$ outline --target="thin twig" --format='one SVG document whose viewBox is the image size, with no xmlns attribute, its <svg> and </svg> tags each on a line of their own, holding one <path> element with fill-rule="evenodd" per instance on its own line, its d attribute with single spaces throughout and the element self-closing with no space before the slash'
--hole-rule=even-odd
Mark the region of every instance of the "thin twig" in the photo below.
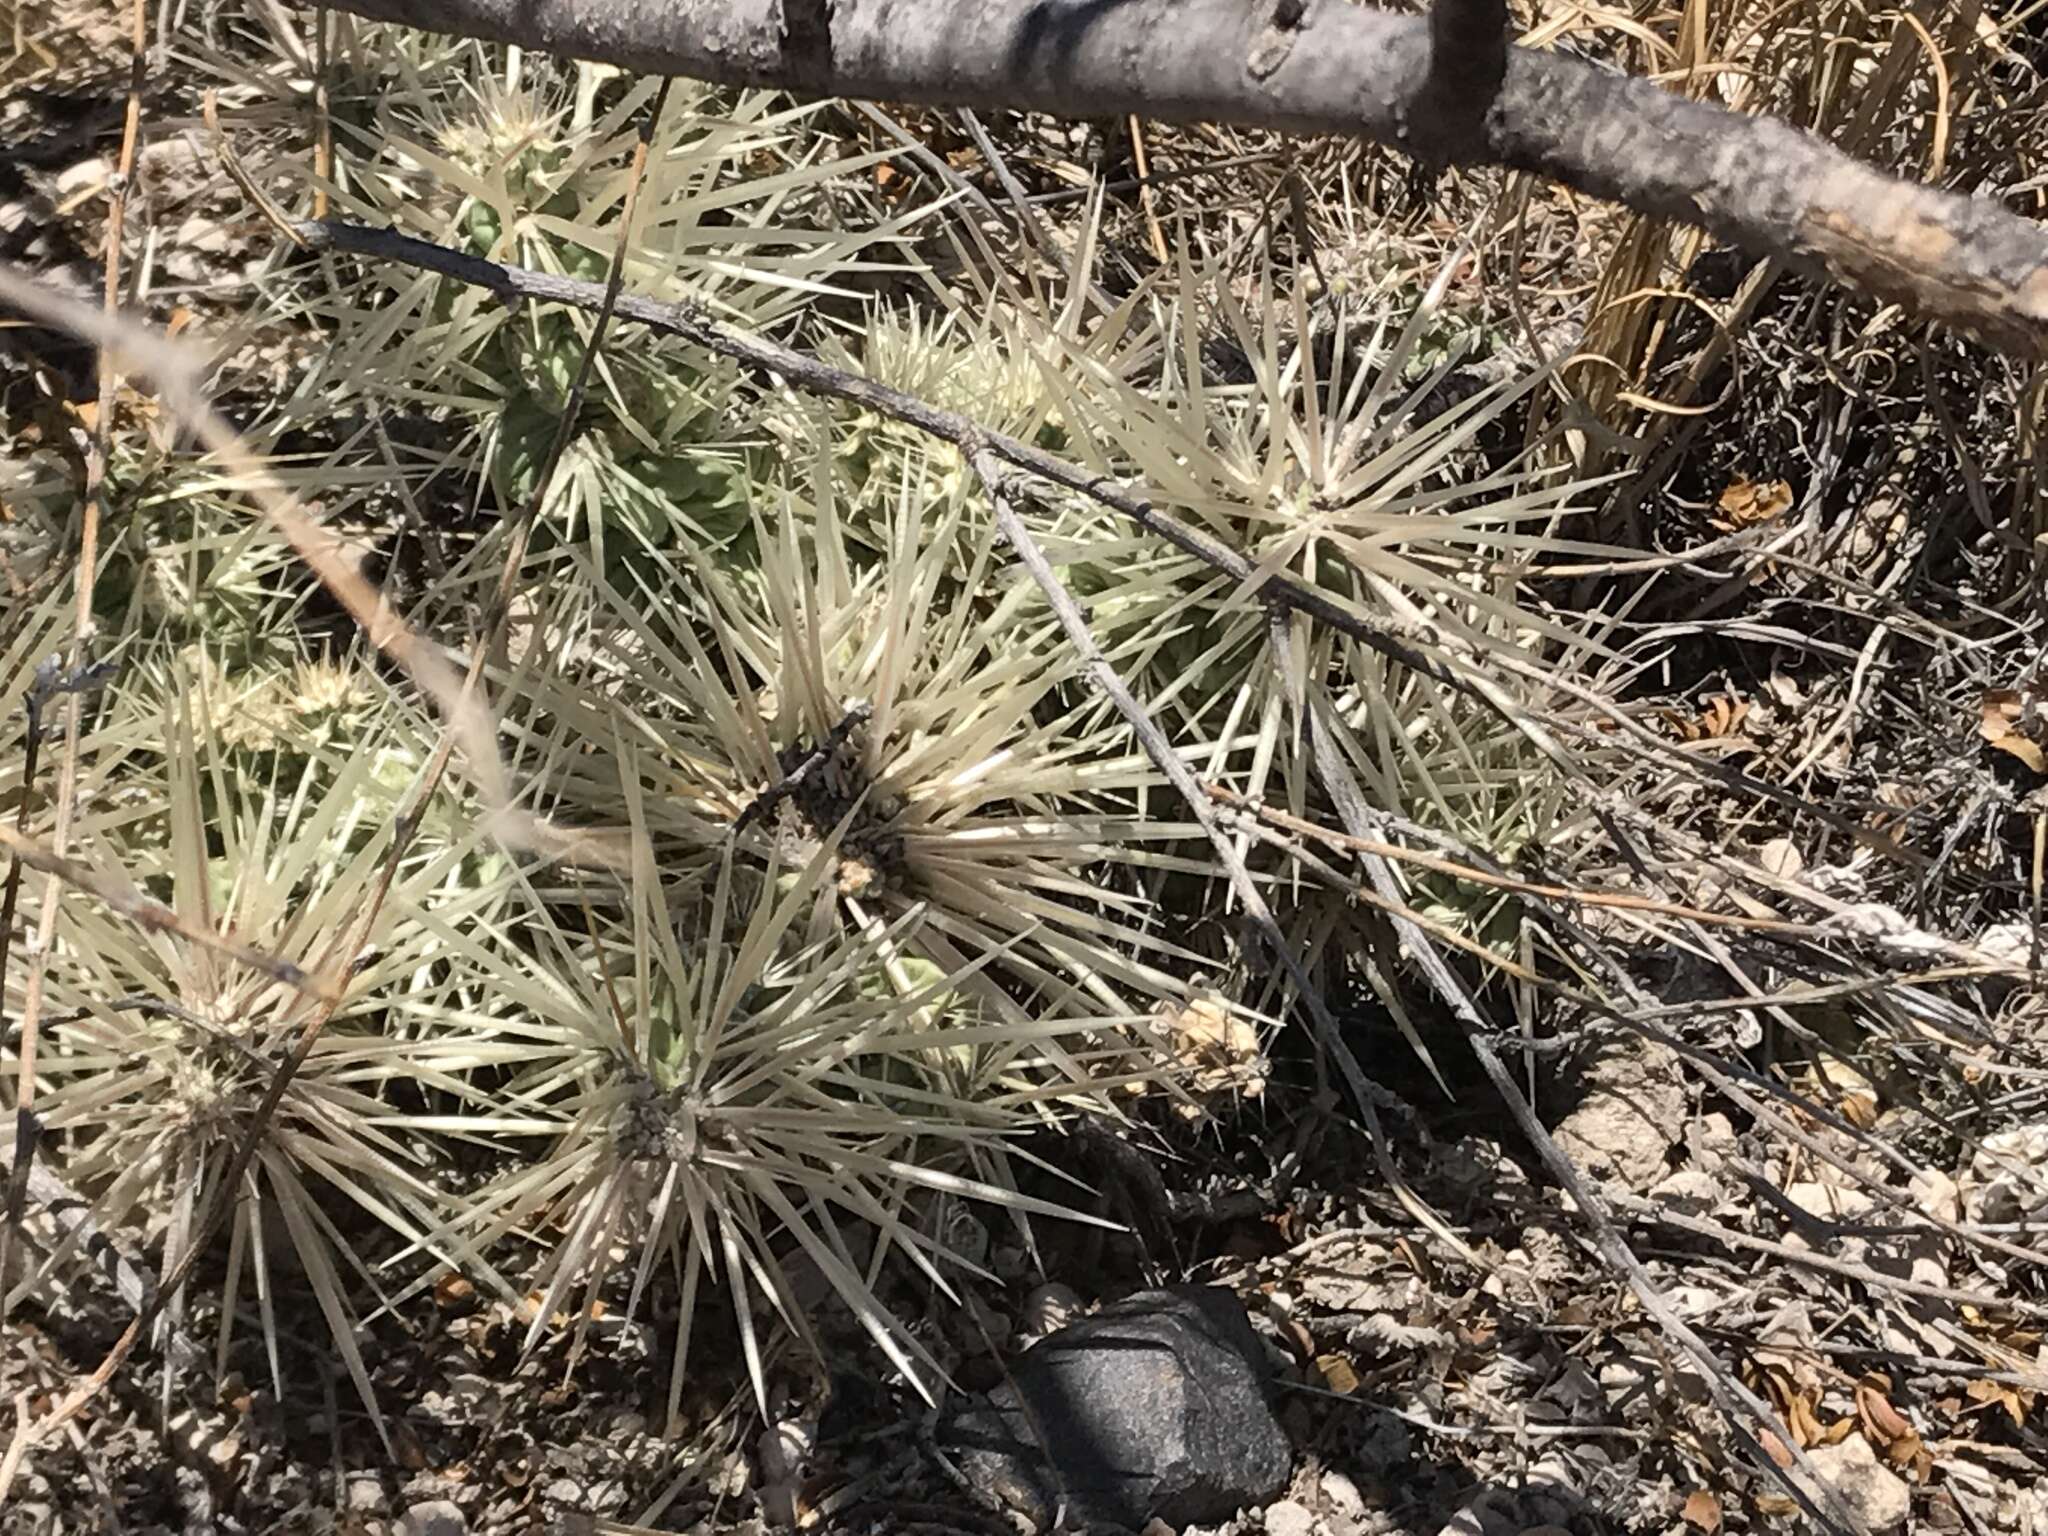
<svg viewBox="0 0 2048 1536">
<path fill-rule="evenodd" d="M 1853 1280 L 1876 1290 L 1978 1308 L 1991 1313 L 2003 1311 L 2027 1318 L 2048 1317 L 2048 1308 L 2010 1295 L 2001 1296 L 1883 1274 L 1870 1267 L 1744 1233 L 1710 1220 L 1690 1216 L 1667 1205 L 1616 1191 L 1608 1195 L 1615 1207 L 1646 1223 L 1662 1224 L 1792 1264 Z"/>
<path fill-rule="evenodd" d="M 616 314 L 667 334 L 677 335 L 809 392 L 848 400 L 968 451 L 979 444 L 1007 463 L 1096 501 L 1208 566 L 1240 582 L 1242 596 L 1305 615 L 1410 670 L 1473 699 L 1517 730 L 1574 781 L 1584 782 L 1584 772 L 1552 732 L 1553 721 L 1486 674 L 1490 666 L 1574 701 L 1612 726 L 1624 745 L 1728 791 L 1780 804 L 1894 860 L 1920 865 L 1926 857 L 1850 818 L 1753 774 L 1701 757 L 1663 738 L 1600 693 L 1528 659 L 1499 651 L 1487 652 L 1427 624 L 1363 612 L 1283 573 L 1261 571 L 1241 552 L 1171 516 L 1116 481 L 907 393 L 724 324 L 695 302 L 667 302 L 627 293 L 616 298 Z M 592 310 L 607 304 L 604 286 L 502 264 L 398 233 L 331 220 L 293 225 L 293 234 L 313 247 L 339 249 L 437 272 L 493 291 L 508 301 L 534 298 Z M 1452 666 L 1432 651 L 1455 655 L 1462 665 Z"/>
<path fill-rule="evenodd" d="M 1537 883 L 1390 843 L 1340 832 L 1295 816 L 1223 786 L 1209 784 L 1206 792 L 1219 802 L 1241 810 L 1268 824 L 1357 854 L 1378 857 L 1444 874 L 1465 882 L 1535 898 L 1681 918 L 1752 931 L 1813 938 L 1821 932 L 1815 924 L 1705 911 L 1685 904 L 1624 892 L 1611 892 Z"/>
<path fill-rule="evenodd" d="M 1585 1218 L 1602 1259 L 1628 1282 L 1646 1312 L 1699 1366 L 1718 1407 L 1754 1466 L 1782 1484 L 1808 1514 L 1850 1533 L 1859 1528 L 1852 1512 L 1796 1445 L 1792 1454 L 1829 1509 L 1824 1516 L 1809 1494 L 1780 1467 L 1748 1426 L 1777 1434 L 1770 1407 L 1743 1385 L 1662 1294 L 1618 1228 L 1599 1195 L 1595 1194 L 1540 1120 L 1492 1045 L 1493 1030 L 1468 983 L 1446 963 L 1422 927 L 1397 915 L 1393 919 L 1405 954 L 1421 969 L 1430 986 L 1466 1030 L 1468 1046 L 1516 1124 Z M 1304 722 L 1316 770 L 1348 830 L 1363 842 L 1370 842 L 1371 818 L 1326 718 L 1329 702 L 1319 689 L 1308 696 Z M 1371 883 L 1390 901 L 1400 901 L 1399 884 L 1389 860 L 1376 854 L 1360 853 Z M 1272 660 L 1281 679 L 1291 675 L 1288 627 L 1276 613 L 1270 621 Z"/>
<path fill-rule="evenodd" d="M 1150 181 L 1149 159 L 1139 116 L 1131 113 L 1127 119 L 1134 164 L 1140 185 L 1139 194 L 1141 209 L 1146 222 L 1153 255 L 1162 267 L 1170 263 L 1170 255 L 1157 212 L 1155 190 Z"/>
</svg>

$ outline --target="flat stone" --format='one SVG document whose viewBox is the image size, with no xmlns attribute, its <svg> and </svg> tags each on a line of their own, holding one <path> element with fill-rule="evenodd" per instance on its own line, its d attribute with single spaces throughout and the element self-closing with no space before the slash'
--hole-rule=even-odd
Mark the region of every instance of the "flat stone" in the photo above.
<svg viewBox="0 0 2048 1536">
<path fill-rule="evenodd" d="M 1263 1506 L 1285 1487 L 1292 1467 L 1292 1450 L 1266 1399 L 1264 1353 L 1237 1298 L 1222 1288 L 1184 1286 L 1135 1294 L 1066 1325 L 1011 1361 L 1011 1381 L 989 1394 L 984 1404 L 954 1415 L 940 1433 L 965 1475 L 980 1488 L 1036 1522 L 1064 1496 L 1070 1519 L 1140 1529 L 1155 1517 L 1175 1527 L 1224 1521 L 1246 1507 Z"/>
<path fill-rule="evenodd" d="M 1363 1521 L 1366 1511 L 1366 1502 L 1354 1479 L 1342 1471 L 1330 1470 L 1323 1473 L 1320 1483 L 1322 1497 L 1329 1510 L 1333 1523 L 1341 1530 L 1351 1529 Z"/>
<path fill-rule="evenodd" d="M 1688 1119 L 1689 1105 L 1679 1056 L 1668 1047 L 1634 1038 L 1614 1043 L 1582 1073 L 1580 1100 L 1551 1133 L 1559 1148 L 1597 1184 L 1613 1184 L 1641 1194 L 1660 1182 L 1669 1170 L 1672 1150 Z"/>
<path fill-rule="evenodd" d="M 1911 1512 L 1911 1490 L 1901 1477 L 1880 1462 L 1868 1441 L 1859 1434 L 1852 1434 L 1836 1444 L 1811 1447 L 1807 1453 L 1824 1480 L 1858 1518 L 1864 1530 L 1876 1536 L 1903 1528 Z"/>
</svg>

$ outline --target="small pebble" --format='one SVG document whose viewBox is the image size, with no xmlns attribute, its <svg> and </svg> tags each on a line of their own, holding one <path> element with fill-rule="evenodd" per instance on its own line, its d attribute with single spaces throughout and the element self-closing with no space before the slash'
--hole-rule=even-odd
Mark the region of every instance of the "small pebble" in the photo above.
<svg viewBox="0 0 2048 1536">
<path fill-rule="evenodd" d="M 424 1502 L 412 1505 L 400 1519 L 397 1526 L 397 1536 L 467 1536 L 468 1528 L 467 1519 L 457 1505 L 444 1499 Z"/>
<path fill-rule="evenodd" d="M 1314 1536 L 1317 1524 L 1314 1513 L 1300 1502 L 1288 1498 L 1270 1506 L 1265 1513 L 1265 1528 L 1269 1536 Z"/>
<path fill-rule="evenodd" d="M 1365 1500 L 1353 1479 L 1342 1471 L 1330 1470 L 1323 1474 L 1320 1484 L 1322 1496 L 1336 1522 L 1341 1525 L 1355 1524 L 1363 1519 L 1366 1511 Z"/>
<path fill-rule="evenodd" d="M 1025 1342 L 1043 1338 L 1063 1327 L 1081 1312 L 1080 1296 L 1071 1288 L 1056 1282 L 1039 1286 L 1026 1297 L 1018 1318 L 1017 1331 Z"/>
</svg>

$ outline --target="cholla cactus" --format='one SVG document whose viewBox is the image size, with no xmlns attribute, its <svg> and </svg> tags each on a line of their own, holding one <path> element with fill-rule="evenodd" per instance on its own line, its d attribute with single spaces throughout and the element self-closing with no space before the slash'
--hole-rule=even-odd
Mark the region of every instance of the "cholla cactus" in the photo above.
<svg viewBox="0 0 2048 1536">
<path fill-rule="evenodd" d="M 723 94 L 678 84 L 653 131 L 625 275 L 629 290 L 658 297 L 687 297 L 750 327 L 772 326 L 820 297 L 855 298 L 854 286 L 899 262 L 903 240 L 926 210 L 847 209 L 875 156 L 821 162 L 805 121 L 819 110 L 769 93 Z M 379 102 L 370 156 L 351 165 L 344 212 L 537 269 L 601 281 L 619 244 L 628 163 L 656 82 L 638 81 L 600 111 L 587 98 L 573 107 L 568 85 L 486 83 L 464 96 L 420 82 Z M 591 316 L 559 305 L 506 306 L 493 294 L 426 276 L 398 282 L 378 269 L 337 292 L 307 296 L 309 315 L 336 336 L 298 385 L 297 411 L 422 411 L 444 419 L 431 457 L 402 466 L 421 479 L 488 488 L 504 512 L 530 500 L 594 323 Z M 606 352 L 593 377 L 571 444 L 554 473 L 531 547 L 538 558 L 559 544 L 579 549 L 615 576 L 649 550 L 725 547 L 744 537 L 755 475 L 749 399 L 732 367 L 675 339 L 643 336 Z"/>
<path fill-rule="evenodd" d="M 630 1322 L 654 1274 L 669 1271 L 682 1287 L 668 1411 L 674 1429 L 701 1283 L 726 1286 L 753 1383 L 766 1411 L 760 1323 L 771 1313 L 807 1340 L 812 1332 L 787 1268 L 798 1257 L 818 1273 L 914 1386 L 929 1394 L 939 1366 L 873 1289 L 882 1252 L 898 1251 L 948 1295 L 950 1270 L 972 1268 L 910 1220 L 910 1198 L 920 1191 L 983 1200 L 1020 1213 L 1071 1214 L 955 1169 L 996 1153 L 1001 1136 L 1019 1123 L 1018 1107 L 992 1096 L 961 1097 L 946 1066 L 950 1050 L 977 1037 L 944 980 L 899 998 L 865 985 L 910 923 L 803 946 L 795 936 L 838 851 L 828 843 L 787 884 L 746 879 L 724 849 L 702 929 L 679 936 L 643 835 L 622 919 L 572 937 L 536 901 L 523 926 L 531 943 L 492 962 L 497 1060 L 526 1060 L 489 1118 L 494 1133 L 550 1137 L 546 1156 L 484 1190 L 462 1213 L 480 1246 L 534 1224 L 553 1231 L 526 1348 L 573 1298 L 578 1348 L 598 1294 L 631 1271 L 624 1312 Z M 877 1244 L 866 1263 L 855 1259 L 853 1227 Z"/>
<path fill-rule="evenodd" d="M 833 849 L 802 895 L 808 943 L 839 932 L 874 937 L 904 992 L 917 984 L 903 962 L 923 960 L 1017 1033 L 984 1064 L 991 1075 L 1026 1066 L 1037 1041 L 1070 1082 L 1086 1080 L 1089 1070 L 1037 1026 L 1043 1016 L 1130 1019 L 1183 988 L 1162 966 L 1184 953 L 1150 929 L 1135 873 L 1185 866 L 1153 845 L 1186 839 L 1190 827 L 1143 811 L 1155 772 L 1116 724 L 1096 724 L 1095 705 L 1075 685 L 1079 666 L 1028 582 L 1004 573 L 986 536 L 959 562 L 961 510 L 927 524 L 917 498 L 908 495 L 883 530 L 889 543 L 872 564 L 859 566 L 829 499 L 821 497 L 807 535 L 795 506 L 761 542 L 758 579 L 739 581 L 708 560 L 674 564 L 662 585 L 622 592 L 579 585 L 556 620 L 555 677 L 532 690 L 566 749 L 547 770 L 582 814 L 620 823 L 615 754 L 592 754 L 581 743 L 631 745 L 648 829 L 665 873 L 704 882 L 734 844 L 755 864 L 811 868 L 817 849 Z"/>
<path fill-rule="evenodd" d="M 1585 636 L 1524 606 L 1517 587 L 1536 553 L 1575 549 L 1559 534 L 1591 487 L 1517 462 L 1482 462 L 1481 435 L 1546 381 L 1541 369 L 1514 374 L 1456 399 L 1458 355 L 1420 361 L 1450 270 L 1401 323 L 1342 304 L 1320 325 L 1299 285 L 1281 294 L 1268 267 L 1247 303 L 1229 288 L 1221 265 L 1201 265 L 1185 251 L 1152 335 L 1111 358 L 1098 347 L 1073 347 L 1070 374 L 1056 375 L 1069 434 L 1107 469 L 1139 475 L 1158 504 L 1205 527 L 1249 557 L 1261 573 L 1287 573 L 1375 621 L 1446 635 L 1458 651 L 1533 659 L 1550 646 L 1584 647 Z M 1505 850 L 1531 831 L 1528 816 L 1503 812 L 1541 768 L 1528 746 L 1461 696 L 1301 620 L 1288 627 L 1293 673 L 1279 677 L 1262 606 L 1192 561 L 1172 560 L 1138 578 L 1149 594 L 1166 578 L 1184 583 L 1181 637 L 1154 660 L 1157 699 L 1178 708 L 1214 746 L 1206 767 L 1221 775 L 1249 742 L 1241 781 L 1261 795 L 1276 774 L 1296 807 L 1306 801 L 1311 774 L 1300 750 L 1308 689 L 1322 692 L 1355 739 L 1354 765 L 1373 800 Z M 1222 333 L 1205 344 L 1205 319 Z"/>
<path fill-rule="evenodd" d="M 437 968 L 439 925 L 484 919 L 498 889 L 473 883 L 464 845 L 419 836 L 385 885 L 392 857 L 390 800 L 377 783 L 385 748 L 408 748 L 396 700 L 339 755 L 315 746 L 292 775 L 269 783 L 228 763 L 218 721 L 198 692 L 176 687 L 167 703 L 130 688 L 105 734 L 150 740 L 164 775 L 139 820 L 131 793 L 83 822 L 83 849 L 103 859 L 118 826 L 121 870 L 193 923 L 239 940 L 311 976 L 342 977 L 338 1004 L 165 934 L 143 931 L 85 900 L 66 903 L 50 959 L 44 1066 L 52 1086 L 37 1100 L 68 1180 L 91 1196 L 102 1229 L 141 1229 L 169 1273 L 197 1239 L 196 1222 L 221 1197 L 234 1201 L 215 1361 L 223 1371 L 239 1301 L 252 1281 L 272 1376 L 282 1390 L 274 1300 L 281 1257 L 288 1251 L 330 1326 L 338 1352 L 381 1434 L 383 1425 L 353 1328 L 371 1271 L 322 1207 L 314 1186 L 324 1186 L 413 1244 L 452 1262 L 468 1255 L 443 1237 L 418 1130 L 390 1100 L 393 1079 L 462 1089 L 433 1052 L 381 1028 L 395 986 L 412 1017 L 455 1006 L 456 979 Z M 240 1190 L 221 1183 L 281 1063 L 310 1025 L 325 1028 L 258 1139 Z M 188 1311 L 189 1282 L 170 1297 L 163 1325 L 180 1328 Z"/>
</svg>

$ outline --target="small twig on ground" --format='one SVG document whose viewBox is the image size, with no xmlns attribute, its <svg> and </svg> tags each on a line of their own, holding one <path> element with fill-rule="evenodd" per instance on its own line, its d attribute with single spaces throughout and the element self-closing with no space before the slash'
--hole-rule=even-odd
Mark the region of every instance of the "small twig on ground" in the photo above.
<svg viewBox="0 0 2048 1536">
<path fill-rule="evenodd" d="M 1212 797 L 1280 828 L 1358 854 L 1383 858 L 1443 874 L 1465 882 L 1535 898 L 1689 919 L 1715 925 L 1789 936 L 1812 937 L 1818 932 L 1815 924 L 1704 911 L 1684 904 L 1625 892 L 1607 892 L 1538 883 L 1390 843 L 1339 832 L 1282 811 L 1213 783 L 1207 790 Z"/>
<path fill-rule="evenodd" d="M 1646 1224 L 1661 1224 L 1799 1266 L 1840 1276 L 1879 1291 L 1973 1307 L 1989 1312 L 2006 1311 L 2025 1318 L 2048 1317 L 2048 1308 L 2010 1295 L 2000 1296 L 1884 1274 L 1864 1265 L 1745 1233 L 1711 1220 L 1690 1216 L 1661 1203 L 1618 1192 L 1608 1195 L 1615 1208 Z"/>
</svg>

